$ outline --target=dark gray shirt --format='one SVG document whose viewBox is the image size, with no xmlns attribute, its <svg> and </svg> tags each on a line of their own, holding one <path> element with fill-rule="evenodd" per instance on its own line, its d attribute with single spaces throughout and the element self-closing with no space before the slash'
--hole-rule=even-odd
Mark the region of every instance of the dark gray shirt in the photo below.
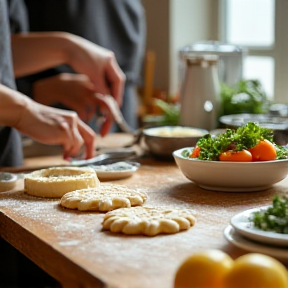
<svg viewBox="0 0 288 288">
<path fill-rule="evenodd" d="M 64 31 L 81 36 L 93 42 L 114 52 L 117 61 L 126 76 L 126 83 L 123 98 L 122 112 L 127 122 L 134 128 L 138 128 L 136 87 L 141 83 L 141 72 L 146 44 L 146 29 L 145 12 L 143 8 L 141 0 L 37 0 L 24 0 L 28 12 L 29 26 L 29 31 Z M 64 72 L 73 73 L 74 71 L 66 65 L 47 70 L 23 78 L 17 79 L 17 84 L 19 91 L 33 98 L 33 85 L 35 81 Z M 26 9 L 15 9 L 12 18 L 18 22 L 23 22 L 23 15 L 18 15 Z M 61 108 L 65 108 L 59 103 L 55 103 L 56 107 Z M 93 129 L 98 130 L 94 127 L 93 120 L 91 125 Z M 22 0 L 8 0 L 13 1 L 22 2 Z M 119 129 L 114 127 L 114 131 Z"/>
<path fill-rule="evenodd" d="M 93 42 L 114 52 L 117 60 L 129 81 L 137 82 L 142 62 L 141 61 L 145 50 L 146 28 L 145 15 L 141 0 L 46 0 L 24 0 L 27 7 L 30 31 L 66 31 L 83 37 Z"/>
<path fill-rule="evenodd" d="M 13 71 L 10 42 L 9 20 L 8 17 L 8 8 L 6 0 L 0 0 L 0 83 L 13 89 L 15 89 L 15 85 Z M 8 127 L 2 127 L 0 131 L 0 167 L 11 166 L 17 166 L 22 164 L 22 160 L 23 156 L 22 153 L 21 138 L 19 134 L 15 129 Z"/>
</svg>

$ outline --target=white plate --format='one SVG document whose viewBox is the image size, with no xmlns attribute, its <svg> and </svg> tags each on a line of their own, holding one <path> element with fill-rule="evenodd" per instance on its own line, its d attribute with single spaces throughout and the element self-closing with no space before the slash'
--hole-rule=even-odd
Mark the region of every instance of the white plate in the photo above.
<svg viewBox="0 0 288 288">
<path fill-rule="evenodd" d="M 103 180 L 117 180 L 127 178 L 131 176 L 135 172 L 139 169 L 140 165 L 139 163 L 129 162 L 119 162 L 115 163 L 106 165 L 92 166 L 96 172 L 98 177 L 100 181 Z M 115 165 L 122 165 L 120 170 L 114 170 Z M 124 165 L 121 164 L 125 163 L 124 164 Z"/>
<path fill-rule="evenodd" d="M 236 246 L 247 251 L 257 253 L 262 253 L 278 259 L 284 262 L 288 262 L 288 249 L 279 247 L 279 248 L 273 246 L 265 245 L 255 242 L 251 241 L 246 238 L 242 236 L 230 225 L 225 228 L 224 233 L 225 238 L 231 243 Z"/>
<path fill-rule="evenodd" d="M 252 216 L 254 212 L 259 211 L 265 209 L 265 210 L 270 206 L 262 206 L 264 207 L 255 208 L 247 210 L 237 214 L 231 218 L 231 225 L 236 229 L 238 233 L 252 240 L 272 245 L 285 246 L 288 248 L 288 234 L 283 234 L 274 232 L 266 231 L 261 230 L 255 227 L 253 223 L 249 220 Z"/>
<path fill-rule="evenodd" d="M 173 154 L 175 160 L 179 168 L 185 176 L 199 186 L 208 190 L 232 192 L 247 192 L 264 190 L 269 188 L 274 184 L 282 180 L 287 177 L 288 169 L 288 159 L 269 161 L 245 162 L 208 161 L 205 161 L 193 158 L 189 158 L 182 156 L 183 149 L 190 151 L 194 148 L 188 147 L 174 151 Z"/>
</svg>

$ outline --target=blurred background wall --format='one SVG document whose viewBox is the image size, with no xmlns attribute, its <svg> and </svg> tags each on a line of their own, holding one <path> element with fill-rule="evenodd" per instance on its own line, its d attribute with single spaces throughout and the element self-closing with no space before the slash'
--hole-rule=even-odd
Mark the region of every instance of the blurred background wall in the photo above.
<svg viewBox="0 0 288 288">
<path fill-rule="evenodd" d="M 154 86 L 173 95 L 178 92 L 178 74 L 179 68 L 178 53 L 179 49 L 186 45 L 196 41 L 207 40 L 219 40 L 219 33 L 217 25 L 213 25 L 218 15 L 218 0 L 143 0 L 143 6 L 146 11 L 147 25 L 147 50 L 151 50 L 155 52 L 155 63 Z"/>
</svg>

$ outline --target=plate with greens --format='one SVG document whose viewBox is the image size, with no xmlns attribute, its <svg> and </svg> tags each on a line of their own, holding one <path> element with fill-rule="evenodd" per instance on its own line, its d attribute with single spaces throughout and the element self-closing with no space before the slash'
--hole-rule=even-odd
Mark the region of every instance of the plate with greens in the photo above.
<svg viewBox="0 0 288 288">
<path fill-rule="evenodd" d="M 277 145 L 273 141 L 273 132 L 269 129 L 260 127 L 254 123 L 248 123 L 246 126 L 240 127 L 236 130 L 228 129 L 223 133 L 213 137 L 209 133 L 198 140 L 195 147 L 188 147 L 176 150 L 172 153 L 179 168 L 186 177 L 202 188 L 210 190 L 233 192 L 244 192 L 265 190 L 287 177 L 288 169 L 287 148 Z"/>
<path fill-rule="evenodd" d="M 236 230 L 240 234 L 245 237 L 255 241 L 260 242 L 267 244 L 281 246 L 288 246 L 288 198 L 284 197 L 280 197 L 276 196 L 273 200 L 272 205 L 265 206 L 251 209 L 241 212 L 235 215 L 231 220 L 231 224 Z"/>
</svg>

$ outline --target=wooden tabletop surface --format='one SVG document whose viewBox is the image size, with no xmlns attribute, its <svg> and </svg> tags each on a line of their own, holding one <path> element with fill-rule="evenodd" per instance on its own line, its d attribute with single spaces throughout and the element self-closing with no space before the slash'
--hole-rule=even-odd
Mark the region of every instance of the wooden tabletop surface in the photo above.
<svg viewBox="0 0 288 288">
<path fill-rule="evenodd" d="M 173 280 L 177 268 L 184 259 L 192 253 L 200 249 L 213 248 L 220 249 L 226 252 L 234 258 L 248 252 L 235 247 L 224 238 L 223 231 L 229 223 L 231 217 L 237 213 L 249 208 L 259 207 L 270 203 L 274 195 L 286 193 L 288 186 L 288 180 L 283 180 L 272 188 L 261 192 L 237 193 L 214 192 L 201 189 L 185 178 L 173 161 L 161 161 L 148 157 L 140 160 L 141 168 L 129 178 L 112 182 L 146 191 L 149 196 L 146 206 L 163 206 L 171 208 L 192 208 L 197 214 L 197 221 L 194 227 L 186 231 L 172 235 L 159 235 L 154 237 L 142 236 L 130 236 L 101 231 L 101 224 L 104 213 L 70 211 L 59 207 L 59 199 L 48 199 L 38 198 L 27 195 L 23 192 L 23 180 L 18 180 L 17 187 L 12 191 L 0 193 L 0 230 L 1 236 L 53 277 L 66 287 L 149 288 L 153 287 L 162 288 L 173 288 Z M 42 165 L 43 161 L 51 165 L 62 161 L 60 156 L 51 156 L 26 159 L 25 166 L 31 164 L 30 159 L 35 164 Z"/>
</svg>

